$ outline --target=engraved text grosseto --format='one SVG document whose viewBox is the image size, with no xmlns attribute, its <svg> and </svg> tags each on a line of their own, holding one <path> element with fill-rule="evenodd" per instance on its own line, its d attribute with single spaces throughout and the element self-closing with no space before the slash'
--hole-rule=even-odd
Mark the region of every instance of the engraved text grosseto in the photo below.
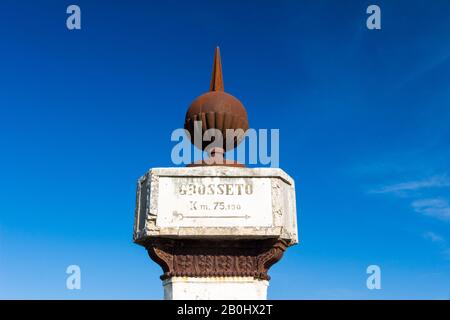
<svg viewBox="0 0 450 320">
<path fill-rule="evenodd" d="M 248 195 L 253 195 L 253 188 L 252 184 L 226 183 L 213 184 L 191 183 L 179 185 L 178 192 L 179 195 L 188 195 L 186 196 L 195 195 L 227 195 L 231 196 Z"/>
</svg>

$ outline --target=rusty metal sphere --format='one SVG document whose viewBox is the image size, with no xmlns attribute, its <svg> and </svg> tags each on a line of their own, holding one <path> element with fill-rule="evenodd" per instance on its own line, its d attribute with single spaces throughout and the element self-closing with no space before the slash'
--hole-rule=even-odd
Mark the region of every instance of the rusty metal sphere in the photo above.
<svg viewBox="0 0 450 320">
<path fill-rule="evenodd" d="M 229 150 L 234 148 L 240 143 L 243 138 L 242 132 L 236 132 L 237 136 L 233 136 L 234 142 L 230 143 L 227 139 L 227 129 L 237 130 L 241 128 L 244 133 L 249 127 L 247 113 L 243 105 L 238 99 L 231 95 L 222 91 L 211 91 L 200 96 L 193 101 L 186 114 L 184 127 L 190 134 L 192 143 L 197 144 L 194 140 L 195 134 L 201 134 L 210 129 L 217 129 L 221 131 L 223 139 L 223 150 Z M 202 141 L 200 145 L 195 145 L 203 151 L 212 141 Z M 201 132 L 197 131 L 194 123 L 196 120 L 201 122 Z"/>
</svg>

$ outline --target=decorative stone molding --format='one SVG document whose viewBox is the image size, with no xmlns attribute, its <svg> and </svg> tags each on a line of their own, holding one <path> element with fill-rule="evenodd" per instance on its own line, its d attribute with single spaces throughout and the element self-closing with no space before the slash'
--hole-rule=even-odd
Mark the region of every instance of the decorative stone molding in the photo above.
<svg viewBox="0 0 450 320">
<path fill-rule="evenodd" d="M 256 279 L 269 280 L 268 271 L 271 266 L 280 260 L 288 245 L 287 241 L 274 239 L 256 240 L 227 240 L 223 241 L 213 240 L 199 240 L 187 239 L 179 240 L 158 238 L 148 241 L 145 245 L 150 257 L 163 268 L 162 281 L 171 277 L 252 277 Z"/>
</svg>

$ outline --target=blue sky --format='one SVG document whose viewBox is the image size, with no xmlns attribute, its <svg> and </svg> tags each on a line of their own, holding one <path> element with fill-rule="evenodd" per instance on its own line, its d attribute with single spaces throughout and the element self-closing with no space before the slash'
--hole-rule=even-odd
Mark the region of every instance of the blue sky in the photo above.
<svg viewBox="0 0 450 320">
<path fill-rule="evenodd" d="M 270 299 L 394 299 L 405 298 L 448 299 L 450 295 L 450 40 L 450 1 L 76 1 L 82 12 L 82 30 L 70 31 L 65 27 L 67 1 L 3 0 L 0 4 L 0 68 L 0 298 L 32 298 L 89 299 L 94 298 L 161 299 L 160 267 L 149 259 L 144 249 L 132 243 L 132 233 L 136 180 L 151 167 L 171 166 L 171 131 L 182 126 L 186 109 L 195 97 L 208 90 L 214 47 L 221 46 L 225 89 L 245 103 L 252 128 L 280 128 L 280 166 L 296 180 L 300 244 L 289 249 L 282 260 L 271 269 Z M 66 266 L 73 264 L 81 266 L 82 290 L 66 290 Z M 382 30 L 366 29 L 366 7 L 374 3 L 381 7 Z M 382 290 L 366 289 L 366 267 L 372 264 L 381 266 Z"/>
</svg>

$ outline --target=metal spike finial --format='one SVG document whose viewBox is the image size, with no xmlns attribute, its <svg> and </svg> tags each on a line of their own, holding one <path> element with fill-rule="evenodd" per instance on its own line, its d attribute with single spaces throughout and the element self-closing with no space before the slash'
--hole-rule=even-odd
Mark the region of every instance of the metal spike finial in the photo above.
<svg viewBox="0 0 450 320">
<path fill-rule="evenodd" d="M 219 47 L 216 47 L 215 52 L 213 66 L 211 81 L 210 87 L 210 91 L 224 91 L 224 87 L 222 71 L 222 67 Z"/>
</svg>

